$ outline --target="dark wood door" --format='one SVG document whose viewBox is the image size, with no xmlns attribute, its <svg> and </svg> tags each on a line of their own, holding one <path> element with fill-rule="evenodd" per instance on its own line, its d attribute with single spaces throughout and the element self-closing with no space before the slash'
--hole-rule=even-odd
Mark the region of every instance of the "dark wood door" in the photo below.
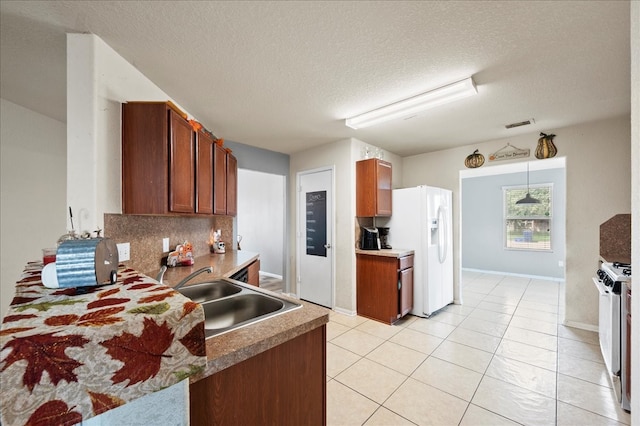
<svg viewBox="0 0 640 426">
<path fill-rule="evenodd" d="M 226 193 L 227 185 L 227 175 L 226 164 L 227 158 L 225 149 L 215 143 L 213 152 L 214 176 L 214 195 L 213 206 L 214 214 L 219 215 L 226 215 L 227 211 L 227 197 Z"/>
<path fill-rule="evenodd" d="M 172 110 L 170 110 L 170 163 L 169 168 L 170 180 L 169 197 L 170 201 L 169 210 L 173 212 L 187 213 L 191 213 L 195 212 L 195 172 L 194 133 L 192 128 L 189 123 Z"/>
<path fill-rule="evenodd" d="M 197 153 L 196 174 L 196 213 L 207 214 L 213 214 L 213 150 L 214 142 L 212 137 L 201 131 L 197 133 L 196 155 Z"/>
</svg>

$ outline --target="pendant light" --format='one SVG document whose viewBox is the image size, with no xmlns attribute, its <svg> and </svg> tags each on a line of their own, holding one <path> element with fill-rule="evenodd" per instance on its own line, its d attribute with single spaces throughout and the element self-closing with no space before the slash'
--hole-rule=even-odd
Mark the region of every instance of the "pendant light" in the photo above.
<svg viewBox="0 0 640 426">
<path fill-rule="evenodd" d="M 527 162 L 527 192 L 525 197 L 515 202 L 517 203 L 514 204 L 521 205 L 536 204 L 540 204 L 540 200 L 531 197 L 529 187 L 529 162 Z"/>
</svg>

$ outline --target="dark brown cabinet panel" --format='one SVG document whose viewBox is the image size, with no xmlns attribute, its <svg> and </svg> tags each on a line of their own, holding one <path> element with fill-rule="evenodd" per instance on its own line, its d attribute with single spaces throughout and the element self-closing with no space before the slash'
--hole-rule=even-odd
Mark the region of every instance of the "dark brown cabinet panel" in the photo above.
<svg viewBox="0 0 640 426">
<path fill-rule="evenodd" d="M 377 159 L 368 159 L 356 162 L 356 216 L 361 217 L 387 217 L 392 215 L 392 170 L 391 163 Z"/>
<path fill-rule="evenodd" d="M 185 213 L 191 213 L 195 212 L 195 156 L 194 132 L 189 123 L 172 110 L 169 110 L 170 120 L 170 175 L 169 186 L 170 202 L 169 209 L 172 212 Z"/>
<path fill-rule="evenodd" d="M 226 188 L 226 214 L 232 216 L 236 216 L 237 212 L 237 158 L 230 153 L 227 153 L 227 172 L 226 179 L 227 183 Z"/>
<path fill-rule="evenodd" d="M 212 137 L 200 130 L 197 134 L 197 139 L 196 152 L 197 156 L 196 171 L 196 192 L 197 196 L 196 203 L 196 213 L 209 214 L 213 214 L 213 151 L 214 141 Z"/>
<path fill-rule="evenodd" d="M 326 326 L 324 325 L 190 385 L 190 424 L 195 426 L 226 425 L 326 425 Z"/>
<path fill-rule="evenodd" d="M 399 257 L 380 256 L 358 253 L 356 266 L 357 272 L 357 314 L 363 316 L 389 324 L 393 323 L 409 312 L 413 306 L 413 255 Z"/>
<path fill-rule="evenodd" d="M 227 185 L 227 177 L 226 166 L 227 162 L 226 151 L 223 147 L 216 144 L 213 151 L 214 175 L 214 214 L 219 215 L 226 215 L 227 211 L 227 207 L 226 203 L 227 199 L 226 191 Z"/>
<path fill-rule="evenodd" d="M 248 278 L 247 283 L 255 286 L 259 286 L 259 282 L 260 260 L 258 259 L 250 264 L 248 267 Z"/>
</svg>

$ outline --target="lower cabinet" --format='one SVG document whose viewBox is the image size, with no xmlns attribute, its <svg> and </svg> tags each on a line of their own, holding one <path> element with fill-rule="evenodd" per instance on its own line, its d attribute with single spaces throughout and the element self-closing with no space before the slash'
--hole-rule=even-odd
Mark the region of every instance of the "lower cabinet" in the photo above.
<svg viewBox="0 0 640 426">
<path fill-rule="evenodd" d="M 413 255 L 396 257 L 362 254 L 357 254 L 357 314 L 372 319 L 391 324 L 410 312 L 413 307 Z"/>
<path fill-rule="evenodd" d="M 248 276 L 247 283 L 255 286 L 259 286 L 259 281 L 260 261 L 258 258 L 257 260 L 251 263 L 248 267 Z"/>
<path fill-rule="evenodd" d="M 284 343 L 190 385 L 190 425 L 227 425 L 326 425 L 326 324 Z"/>
</svg>

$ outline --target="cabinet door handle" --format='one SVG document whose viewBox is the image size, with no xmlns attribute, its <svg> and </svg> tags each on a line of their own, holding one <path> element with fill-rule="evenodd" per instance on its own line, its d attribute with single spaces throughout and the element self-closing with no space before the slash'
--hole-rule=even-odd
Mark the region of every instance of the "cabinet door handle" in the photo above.
<svg viewBox="0 0 640 426">
<path fill-rule="evenodd" d="M 401 290 L 402 286 L 402 283 L 399 279 L 398 284 L 398 290 Z"/>
</svg>

